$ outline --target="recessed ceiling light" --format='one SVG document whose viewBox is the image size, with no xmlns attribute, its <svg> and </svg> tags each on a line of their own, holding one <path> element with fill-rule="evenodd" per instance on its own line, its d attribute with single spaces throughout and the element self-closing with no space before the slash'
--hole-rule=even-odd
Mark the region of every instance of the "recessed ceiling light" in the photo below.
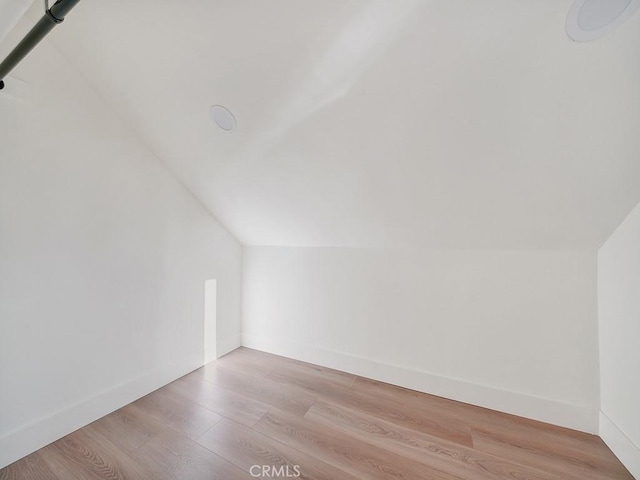
<svg viewBox="0 0 640 480">
<path fill-rule="evenodd" d="M 233 114 L 226 107 L 219 105 L 213 105 L 210 109 L 210 117 L 223 131 L 230 132 L 236 128 L 237 122 Z"/>
<path fill-rule="evenodd" d="M 566 30 L 571 39 L 582 42 L 590 41 L 603 36 L 613 30 L 630 17 L 640 5 L 640 0 L 575 0 L 568 14 L 566 24 Z"/>
</svg>

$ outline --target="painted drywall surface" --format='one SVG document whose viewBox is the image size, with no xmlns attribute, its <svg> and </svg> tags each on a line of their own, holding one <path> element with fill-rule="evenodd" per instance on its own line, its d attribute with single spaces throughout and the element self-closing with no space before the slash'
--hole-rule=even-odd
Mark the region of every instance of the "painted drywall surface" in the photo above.
<svg viewBox="0 0 640 480">
<path fill-rule="evenodd" d="M 42 43 L 13 73 L 0 97 L 0 467 L 8 450 L 18 443 L 10 438 L 27 426 L 167 366 L 198 367 L 187 359 L 203 360 L 204 310 L 204 281 L 217 278 L 219 354 L 240 338 L 241 246 L 133 135 L 47 41 Z M 148 392 L 132 389 L 129 396 Z M 174 371 L 174 378 L 187 372 Z"/>
<path fill-rule="evenodd" d="M 640 478 L 640 279 L 640 206 L 637 206 L 600 249 L 598 253 L 598 294 L 601 395 L 601 410 L 608 419 L 622 434 L 621 439 L 623 443 L 626 436 L 628 442 L 629 458 L 621 458 L 636 477 Z M 612 446 L 615 453 L 619 454 L 618 450 Z M 602 436 L 609 444 L 609 438 Z"/>
<path fill-rule="evenodd" d="M 2 41 L 11 31 L 28 9 L 33 2 L 33 0 L 0 0 L 0 41 Z"/>
<path fill-rule="evenodd" d="M 589 43 L 572 42 L 563 28 L 572 0 L 434 0 L 210 1 L 184 2 L 137 0 L 117 9 L 108 1 L 81 1 L 55 41 L 113 103 L 181 178 L 237 237 L 247 245 L 303 246 L 555 249 L 597 249 L 640 199 L 640 67 L 640 17 L 638 13 L 605 38 Z M 204 120 L 212 103 L 221 103 L 232 109 L 239 122 L 239 130 L 228 136 Z"/>
<path fill-rule="evenodd" d="M 567 405 L 591 412 L 588 421 L 572 425 L 587 430 L 595 430 L 598 403 L 596 292 L 595 254 L 544 251 L 420 250 L 248 247 L 243 250 L 243 332 L 249 346 L 278 349 L 277 345 L 297 345 L 302 355 L 309 348 L 430 374 Z M 296 348 L 274 352 L 295 355 Z M 333 368 L 349 368 L 337 362 Z M 533 415 L 537 413 L 521 410 L 521 414 Z"/>
</svg>

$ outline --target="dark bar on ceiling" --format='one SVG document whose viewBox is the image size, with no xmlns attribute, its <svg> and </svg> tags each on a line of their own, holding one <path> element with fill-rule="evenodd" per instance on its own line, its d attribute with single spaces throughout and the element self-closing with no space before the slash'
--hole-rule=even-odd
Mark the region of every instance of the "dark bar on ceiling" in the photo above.
<svg viewBox="0 0 640 480">
<path fill-rule="evenodd" d="M 53 28 L 63 21 L 66 16 L 80 0 L 57 0 L 55 4 L 48 10 L 46 10 L 45 14 L 14 49 L 0 65 L 0 89 L 4 89 L 4 79 L 31 51 Z"/>
</svg>

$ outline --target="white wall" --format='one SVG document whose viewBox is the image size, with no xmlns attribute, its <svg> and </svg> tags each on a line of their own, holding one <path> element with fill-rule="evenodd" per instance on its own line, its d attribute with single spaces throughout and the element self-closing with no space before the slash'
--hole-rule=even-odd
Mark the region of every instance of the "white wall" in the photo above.
<svg viewBox="0 0 640 480">
<path fill-rule="evenodd" d="M 249 247 L 243 251 L 243 343 L 248 346 L 290 356 L 463 401 L 592 432 L 597 431 L 598 389 L 596 295 L 596 254 L 546 251 L 436 250 L 391 250 L 369 249 Z"/>
<path fill-rule="evenodd" d="M 632 212 L 601 248 L 598 254 L 598 293 L 601 393 L 601 436 L 636 478 L 640 478 L 640 204 Z"/>
<path fill-rule="evenodd" d="M 182 375 L 202 364 L 204 339 L 204 287 L 206 279 L 217 279 L 218 354 L 239 345 L 240 322 L 241 246 L 163 166 L 53 48 L 45 40 L 7 80 L 7 88 L 0 93 L 0 467 Z"/>
</svg>

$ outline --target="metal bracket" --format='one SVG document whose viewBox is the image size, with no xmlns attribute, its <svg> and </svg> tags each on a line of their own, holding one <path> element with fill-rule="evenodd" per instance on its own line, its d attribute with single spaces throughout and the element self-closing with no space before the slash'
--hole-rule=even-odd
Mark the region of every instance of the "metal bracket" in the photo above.
<svg viewBox="0 0 640 480">
<path fill-rule="evenodd" d="M 56 0 L 49 9 L 49 0 L 45 0 L 45 14 L 18 45 L 13 50 L 0 64 L 0 91 L 5 85 L 3 80 L 20 61 L 56 26 L 62 22 L 71 9 L 75 7 L 80 0 Z"/>
<path fill-rule="evenodd" d="M 64 17 L 63 19 L 60 19 L 54 16 L 50 9 L 47 9 L 45 13 L 54 23 L 59 24 L 63 22 L 64 21 Z"/>
</svg>

